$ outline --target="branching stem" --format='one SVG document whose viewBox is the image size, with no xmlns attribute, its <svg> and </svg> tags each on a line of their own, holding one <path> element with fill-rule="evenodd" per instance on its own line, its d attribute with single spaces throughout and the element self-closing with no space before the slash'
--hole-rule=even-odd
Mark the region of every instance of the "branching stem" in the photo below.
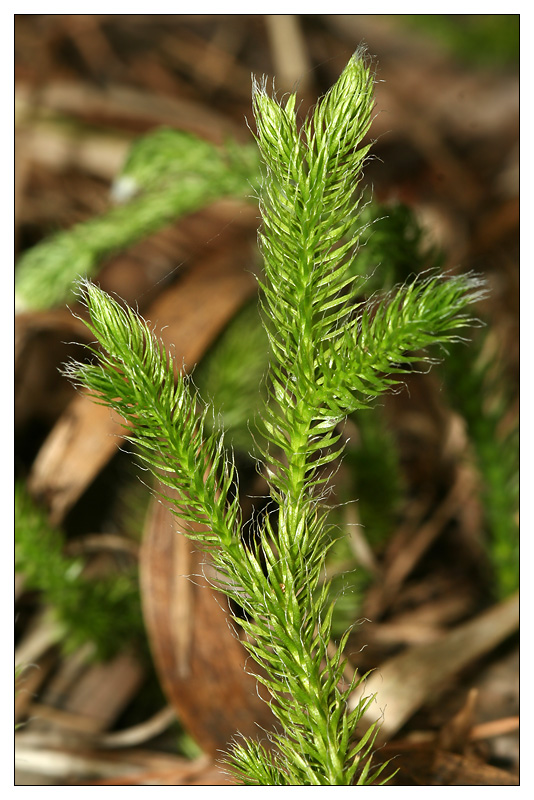
<svg viewBox="0 0 534 800">
<path fill-rule="evenodd" d="M 261 523 L 257 542 L 244 545 L 234 463 L 223 448 L 221 431 L 207 436 L 197 397 L 182 377 L 175 378 L 174 364 L 145 322 L 90 284 L 84 285 L 92 330 L 103 349 L 98 364 L 72 366 L 69 374 L 122 414 L 130 425 L 126 432 L 151 470 L 177 491 L 176 513 L 204 527 L 191 533 L 212 556 L 221 576 L 219 588 L 243 608 L 246 618 L 237 620 L 248 635 L 244 645 L 266 673 L 258 678 L 268 689 L 283 731 L 271 735 L 271 752 L 250 739 L 233 747 L 232 767 L 246 784 L 329 785 L 373 784 L 383 768 L 370 769 L 375 724 L 356 742 L 356 727 L 371 700 L 350 711 L 348 700 L 359 678 L 346 683 L 343 652 L 348 632 L 334 652 L 330 646 L 332 612 L 328 584 L 320 585 L 320 576 L 332 538 L 319 492 L 325 480 L 323 468 L 339 456 L 337 424 L 397 382 L 393 375 L 413 367 L 415 351 L 455 339 L 458 330 L 471 323 L 465 307 L 483 294 L 480 281 L 469 275 L 444 280 L 435 275 L 403 287 L 372 305 L 362 305 L 348 270 L 359 240 L 353 224 L 359 212 L 355 192 L 369 144 L 364 143 L 373 112 L 373 77 L 361 53 L 354 54 L 338 81 L 299 132 L 295 114 L 296 95 L 290 95 L 283 106 L 255 82 L 253 100 L 258 142 L 265 169 L 259 200 L 264 224 L 259 239 L 265 265 L 261 301 L 272 353 L 268 382 L 270 394 L 263 411 L 264 455 L 274 512 Z"/>
</svg>

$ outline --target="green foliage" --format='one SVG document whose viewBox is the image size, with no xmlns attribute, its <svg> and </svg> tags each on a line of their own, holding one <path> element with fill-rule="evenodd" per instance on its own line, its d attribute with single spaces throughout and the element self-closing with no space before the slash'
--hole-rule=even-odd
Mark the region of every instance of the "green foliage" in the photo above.
<svg viewBox="0 0 534 800">
<path fill-rule="evenodd" d="M 240 194 L 248 181 L 252 181 L 259 168 L 258 151 L 249 145 L 238 145 L 229 140 L 224 151 L 188 132 L 162 127 L 140 138 L 133 144 L 120 174 L 114 183 L 112 193 L 118 201 L 152 189 L 157 189 L 188 177 L 200 183 L 219 182 L 224 172 L 231 172 L 235 179 L 235 191 Z"/>
<path fill-rule="evenodd" d="M 518 483 L 518 432 L 516 423 L 504 434 L 501 426 L 511 404 L 511 393 L 499 359 L 491 352 L 491 337 L 483 333 L 471 347 L 456 346 L 440 366 L 440 372 L 446 384 L 447 394 L 453 406 L 464 418 L 481 480 L 481 497 L 489 533 L 487 553 L 494 572 L 496 597 L 506 597 L 517 589 L 519 572 Z M 366 241 L 352 267 L 361 275 L 370 274 L 365 290 L 390 288 L 395 281 L 409 279 L 438 263 L 439 253 L 425 247 L 423 232 L 412 210 L 402 204 L 384 206 L 368 201 L 356 227 L 363 228 Z M 357 443 L 347 449 L 345 464 L 351 471 L 353 479 L 352 496 L 358 496 L 358 509 L 366 536 L 373 545 L 385 537 L 390 529 L 400 496 L 399 473 L 394 444 L 378 408 L 371 413 L 354 413 L 359 435 Z M 378 219 L 372 223 L 373 213 Z"/>
<path fill-rule="evenodd" d="M 244 454 L 253 453 L 256 447 L 254 439 L 257 433 L 252 434 L 249 423 L 259 411 L 265 396 L 265 390 L 262 384 L 269 362 L 269 346 L 265 331 L 260 322 L 255 302 L 245 306 L 234 318 L 196 369 L 194 378 L 202 396 L 209 397 L 215 416 L 215 425 L 225 430 L 225 444 Z M 206 424 L 211 427 L 211 418 L 207 417 Z"/>
<path fill-rule="evenodd" d="M 443 374 L 451 402 L 465 420 L 469 437 L 481 479 L 481 494 L 486 522 L 489 531 L 488 554 L 493 567 L 496 598 L 506 598 L 519 587 L 519 531 L 518 520 L 519 498 L 519 447 L 517 421 L 507 430 L 502 431 L 502 423 L 511 403 L 511 393 L 508 380 L 486 334 L 478 339 L 470 349 L 458 349 L 444 365 Z"/>
<path fill-rule="evenodd" d="M 49 524 L 45 513 L 36 506 L 21 483 L 17 483 L 15 489 L 15 569 L 24 576 L 26 588 L 40 591 L 44 602 L 51 610 L 60 627 L 62 645 L 69 651 L 76 649 L 87 642 L 93 642 L 98 658 L 107 658 L 120 651 L 127 644 L 144 640 L 136 575 L 128 572 L 91 580 L 83 577 L 84 561 L 80 558 L 67 557 L 63 553 L 63 538 L 60 532 Z"/>
<path fill-rule="evenodd" d="M 463 61 L 483 66 L 516 66 L 519 60 L 519 26 L 520 14 L 407 14 L 398 17 L 401 24 L 407 25 L 432 37 Z"/>
<path fill-rule="evenodd" d="M 381 408 L 374 408 L 371 413 L 354 414 L 357 425 L 358 440 L 346 449 L 344 464 L 350 472 L 351 482 L 351 495 L 358 497 L 358 513 L 370 545 L 375 546 L 385 541 L 393 529 L 402 498 L 402 480 L 396 443 L 388 426 Z M 342 499 L 348 501 L 352 497 L 342 495 Z"/>
<path fill-rule="evenodd" d="M 354 275 L 366 278 L 365 289 L 367 295 L 376 290 L 390 290 L 394 286 L 435 265 L 439 261 L 437 252 L 425 245 L 423 232 L 414 212 L 411 208 L 399 202 L 381 203 L 366 198 L 359 215 L 351 229 L 351 235 L 360 233 L 360 247 L 357 258 L 352 259 L 349 268 Z"/>
<path fill-rule="evenodd" d="M 114 187 L 116 197 L 134 196 L 128 203 L 111 208 L 107 213 L 47 238 L 23 254 L 17 265 L 15 281 L 17 309 L 22 311 L 44 309 L 66 302 L 72 295 L 75 281 L 81 277 L 93 276 L 103 260 L 185 215 L 200 209 L 222 196 L 245 197 L 253 192 L 251 181 L 258 169 L 250 148 L 228 147 L 225 152 L 195 136 L 178 131 L 163 129 L 146 137 L 133 147 L 122 177 Z"/>
<path fill-rule="evenodd" d="M 207 422 L 210 411 L 145 321 L 87 281 L 80 284 L 90 318 L 89 327 L 97 341 L 92 364 L 69 364 L 66 375 L 91 391 L 97 401 L 113 407 L 125 420 L 125 434 L 160 481 L 178 491 L 174 513 L 201 526 L 190 533 L 211 555 L 218 572 L 218 587 L 245 612 L 236 620 L 246 632 L 245 647 L 263 670 L 257 678 L 268 688 L 282 732 L 269 734 L 269 748 L 247 739 L 235 744 L 230 757 L 233 770 L 249 785 L 343 785 L 376 783 L 381 770 L 370 766 L 376 723 L 358 740 L 355 729 L 371 697 L 350 712 L 349 699 L 359 681 L 355 676 L 347 687 L 343 652 L 348 633 L 343 634 L 334 655 L 329 648 L 334 608 L 328 582 L 322 581 L 326 555 L 336 538 L 324 502 L 325 484 L 341 451 L 339 424 L 357 409 L 368 409 L 375 397 L 395 385 L 416 360 L 432 363 L 422 348 L 455 340 L 460 330 L 472 323 L 466 307 L 483 296 L 483 287 L 476 277 L 427 275 L 367 303 L 358 302 L 366 282 L 352 266 L 359 239 L 353 228 L 360 209 L 354 195 L 369 145 L 364 143 L 372 118 L 373 77 L 360 52 L 355 54 L 334 86 L 299 131 L 295 115 L 296 95 L 288 95 L 284 106 L 267 94 L 265 84 L 254 83 L 253 100 L 258 142 L 264 166 L 259 200 L 264 225 L 259 237 L 266 270 L 261 281 L 261 302 L 271 355 L 259 446 L 270 487 L 270 508 L 257 523 L 257 538 L 244 538 L 235 467 L 219 425 Z"/>
</svg>

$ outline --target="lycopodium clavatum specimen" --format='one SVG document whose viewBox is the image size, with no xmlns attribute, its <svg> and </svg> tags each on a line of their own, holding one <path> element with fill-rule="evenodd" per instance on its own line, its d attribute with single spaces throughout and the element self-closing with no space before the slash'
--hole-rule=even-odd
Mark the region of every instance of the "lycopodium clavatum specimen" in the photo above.
<svg viewBox="0 0 534 800">
<path fill-rule="evenodd" d="M 362 169 L 371 145 L 368 135 L 373 116 L 373 71 L 363 51 L 355 52 L 338 80 L 300 127 L 297 122 L 295 93 L 280 100 L 268 93 L 266 80 L 252 83 L 257 142 L 264 167 L 258 196 L 262 220 L 259 241 L 264 269 L 259 279 L 261 314 L 270 344 L 271 358 L 267 380 L 268 393 L 260 420 L 261 467 L 269 483 L 270 511 L 260 519 L 258 537 L 244 539 L 235 463 L 223 444 L 222 430 L 207 429 L 208 408 L 147 323 L 132 308 L 124 307 L 87 280 L 79 286 L 90 315 L 88 325 L 96 340 L 92 364 L 71 363 L 66 370 L 70 378 L 120 414 L 126 422 L 125 435 L 134 444 L 139 457 L 173 493 L 175 514 L 196 524 L 190 535 L 210 554 L 218 573 L 218 589 L 243 611 L 235 621 L 245 630 L 244 645 L 257 665 L 280 729 L 277 733 L 258 732 L 258 741 L 237 738 L 228 755 L 229 768 L 245 785 L 368 785 L 380 783 L 382 766 L 373 760 L 373 739 L 378 722 L 356 736 L 357 727 L 372 697 L 352 708 L 349 700 L 361 678 L 346 679 L 346 633 L 334 648 L 330 646 L 332 611 L 327 582 L 320 581 L 326 554 L 334 538 L 325 500 L 326 486 L 342 453 L 341 432 L 346 415 L 368 407 L 418 363 L 430 363 L 427 347 L 451 342 L 473 321 L 467 308 L 485 293 L 477 276 L 428 274 L 365 303 L 365 280 L 350 265 L 357 257 Z"/>
</svg>

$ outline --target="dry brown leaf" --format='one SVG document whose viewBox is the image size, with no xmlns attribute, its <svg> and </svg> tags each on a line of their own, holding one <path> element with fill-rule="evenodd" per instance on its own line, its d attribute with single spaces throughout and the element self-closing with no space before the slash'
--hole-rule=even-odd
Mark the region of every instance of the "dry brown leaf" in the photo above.
<svg viewBox="0 0 534 800">
<path fill-rule="evenodd" d="M 369 696 L 376 693 L 376 701 L 364 716 L 367 724 L 376 719 L 377 708 L 383 712 L 383 720 L 377 739 L 378 743 L 390 739 L 418 709 L 464 667 L 489 652 L 517 630 L 519 622 L 519 605 L 517 593 L 511 597 L 444 635 L 438 640 L 410 648 L 380 666 L 354 695 L 351 702 L 353 708 L 361 695 Z"/>
<path fill-rule="evenodd" d="M 119 85 L 109 85 L 104 92 L 88 83 L 51 81 L 42 88 L 34 108 L 47 110 L 77 118 L 94 124 L 128 126 L 135 130 L 146 131 L 158 125 L 168 125 L 178 129 L 192 132 L 208 140 L 222 144 L 224 137 L 231 135 L 242 139 L 246 130 L 245 125 L 237 126 L 225 117 L 193 101 L 181 97 L 157 96 L 150 92 Z M 34 99 L 29 88 L 19 82 L 17 89 L 17 101 L 22 108 Z"/>
<path fill-rule="evenodd" d="M 209 573 L 211 568 L 207 559 L 180 530 L 179 522 L 167 503 L 154 500 L 145 531 L 140 563 L 141 588 L 144 616 L 153 655 L 162 686 L 180 721 L 206 753 L 215 754 L 226 747 L 231 738 L 238 734 L 257 736 L 261 728 L 272 729 L 274 719 L 268 707 L 258 695 L 256 679 L 246 670 L 246 651 L 230 628 L 224 598 L 216 593 L 210 584 Z"/>
<path fill-rule="evenodd" d="M 63 694 L 58 691 L 58 683 L 52 680 L 42 693 L 39 704 L 34 704 L 33 709 L 34 715 L 28 729 L 34 732 L 38 730 L 51 730 L 59 727 L 84 734 L 106 731 L 112 726 L 138 691 L 145 677 L 145 670 L 138 660 L 128 653 L 123 653 L 106 662 L 81 665 L 74 679 Z"/>
<path fill-rule="evenodd" d="M 461 708 L 447 724 L 441 729 L 438 740 L 440 748 L 450 752 L 463 753 L 470 739 L 475 720 L 475 713 L 478 695 L 478 689 L 472 688 L 469 692 L 465 702 Z"/>
<path fill-rule="evenodd" d="M 515 786 L 520 784 L 517 776 L 506 771 L 485 763 L 473 755 L 461 755 L 438 749 L 432 746 L 423 745 L 414 748 L 409 752 L 405 752 L 392 762 L 392 766 L 399 769 L 399 773 L 395 782 L 399 785 L 440 786 Z M 389 749 L 385 749 L 382 755 L 390 755 Z"/>
<path fill-rule="evenodd" d="M 36 735 L 21 731 L 15 735 L 16 747 L 16 785 L 34 785 L 31 776 L 38 776 L 39 782 L 49 785 L 222 785 L 233 783 L 212 760 L 204 757 L 192 761 L 169 754 L 137 749 L 102 751 L 96 751 L 83 745 L 50 742 L 47 734 Z"/>
</svg>

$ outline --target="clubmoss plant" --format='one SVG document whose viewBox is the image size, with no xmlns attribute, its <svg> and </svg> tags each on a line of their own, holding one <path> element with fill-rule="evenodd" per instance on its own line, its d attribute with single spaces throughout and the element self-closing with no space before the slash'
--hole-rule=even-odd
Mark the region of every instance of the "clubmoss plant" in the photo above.
<svg viewBox="0 0 534 800">
<path fill-rule="evenodd" d="M 22 483 L 17 481 L 15 488 L 15 570 L 24 576 L 26 588 L 41 592 L 43 600 L 57 624 L 58 639 L 67 653 L 89 642 L 94 646 L 95 657 L 102 659 L 109 658 L 129 645 L 145 648 L 145 636 L 142 624 L 140 601 L 136 575 L 131 571 L 94 579 L 83 577 L 84 559 L 66 556 L 63 552 L 64 544 L 62 533 L 48 522 L 46 513 L 35 504 Z"/>
<path fill-rule="evenodd" d="M 269 346 L 267 337 L 258 315 L 256 302 L 252 301 L 238 312 L 195 370 L 195 382 L 202 396 L 209 399 L 214 410 L 217 424 L 225 430 L 225 444 L 242 457 L 255 452 L 259 433 L 250 429 L 250 421 L 260 411 L 265 395 L 263 379 L 269 364 Z M 205 421 L 210 425 L 210 418 Z"/>
<path fill-rule="evenodd" d="M 519 583 L 519 492 L 518 425 L 514 417 L 504 426 L 508 410 L 512 407 L 512 390 L 491 336 L 484 332 L 469 349 L 459 349 L 444 365 L 443 373 L 447 394 L 453 406 L 462 416 L 465 422 L 474 459 L 481 481 L 481 497 L 488 534 L 487 546 L 488 558 L 493 572 L 491 579 L 496 599 L 504 599 L 517 590 Z"/>
<path fill-rule="evenodd" d="M 112 195 L 118 204 L 106 213 L 47 238 L 23 254 L 17 265 L 15 287 L 17 311 L 43 310 L 66 302 L 72 297 L 76 281 L 81 277 L 93 277 L 104 259 L 121 251 L 183 216 L 195 212 L 221 197 L 245 197 L 253 193 L 251 182 L 258 173 L 257 153 L 249 146 L 241 147 L 229 142 L 225 149 L 219 148 L 189 133 L 163 128 L 139 140 L 133 146 L 122 171 L 112 187 Z"/>
<path fill-rule="evenodd" d="M 370 764 L 376 723 L 359 739 L 355 729 L 371 698 L 350 712 L 348 701 L 360 678 L 346 682 L 345 633 L 334 652 L 329 645 L 333 610 L 327 581 L 319 587 L 327 551 L 333 539 L 325 502 L 325 486 L 340 455 L 342 422 L 357 409 L 368 408 L 374 398 L 400 381 L 403 372 L 413 369 L 417 350 L 456 339 L 459 331 L 472 322 L 466 308 L 485 292 L 477 277 L 428 275 L 369 303 L 358 302 L 366 283 L 351 267 L 359 240 L 353 224 L 360 210 L 355 194 L 370 144 L 365 141 L 373 115 L 373 74 L 362 52 L 354 54 L 339 79 L 299 129 L 296 119 L 294 93 L 281 102 L 267 93 L 266 82 L 253 84 L 253 105 L 264 171 L 259 196 L 263 225 L 259 238 L 265 273 L 260 280 L 262 316 L 270 343 L 271 359 L 267 382 L 268 394 L 260 420 L 262 463 L 270 488 L 270 507 L 257 523 L 257 537 L 244 537 L 235 464 L 224 446 L 222 431 L 205 425 L 210 411 L 144 319 L 85 280 L 80 288 L 89 312 L 88 326 L 98 341 L 91 364 L 71 363 L 66 375 L 92 393 L 96 401 L 116 409 L 126 421 L 125 434 L 160 481 L 178 492 L 174 513 L 201 526 L 192 536 L 210 553 L 218 573 L 218 588 L 245 612 L 236 619 L 247 635 L 243 643 L 257 664 L 282 731 L 270 734 L 262 743 L 246 739 L 234 742 L 229 758 L 232 769 L 246 785 L 366 785 L 378 782 L 382 767 Z M 416 359 L 430 362 L 425 353 Z"/>
</svg>

